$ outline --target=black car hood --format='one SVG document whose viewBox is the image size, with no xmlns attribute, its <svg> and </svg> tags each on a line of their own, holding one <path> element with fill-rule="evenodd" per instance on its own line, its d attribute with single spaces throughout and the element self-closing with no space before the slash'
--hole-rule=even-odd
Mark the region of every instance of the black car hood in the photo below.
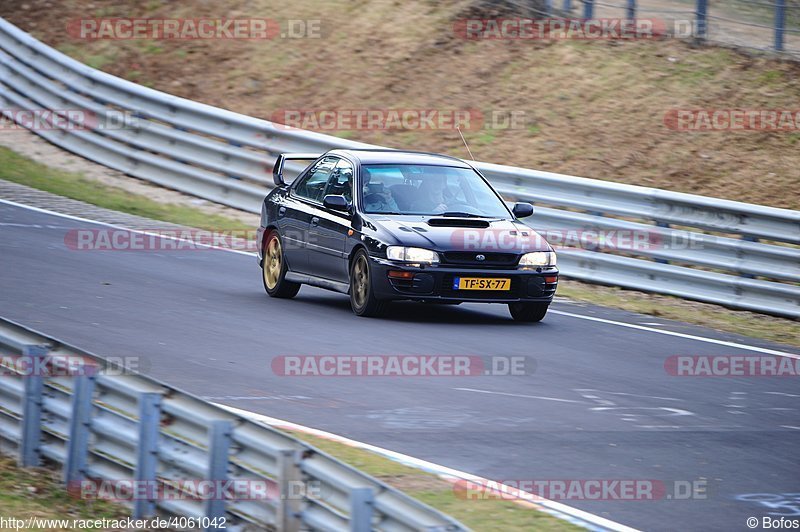
<svg viewBox="0 0 800 532">
<path fill-rule="evenodd" d="M 396 244 L 412 247 L 418 247 L 440 251 L 468 251 L 518 253 L 534 251 L 550 251 L 550 246 L 541 236 L 528 226 L 518 221 L 486 218 L 445 218 L 433 216 L 386 216 L 370 218 L 372 223 L 396 239 Z M 464 225 L 473 225 L 477 227 L 469 227 Z"/>
</svg>

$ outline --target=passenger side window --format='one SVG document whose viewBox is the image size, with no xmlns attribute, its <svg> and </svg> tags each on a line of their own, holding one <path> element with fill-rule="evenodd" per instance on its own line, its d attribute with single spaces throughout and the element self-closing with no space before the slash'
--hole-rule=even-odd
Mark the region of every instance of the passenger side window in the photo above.
<svg viewBox="0 0 800 532">
<path fill-rule="evenodd" d="M 324 195 L 332 194 L 333 195 L 342 195 L 350 202 L 352 202 L 352 192 L 353 176 L 354 170 L 352 164 L 344 159 L 340 159 L 337 164 L 330 178 L 326 189 Z"/>
<path fill-rule="evenodd" d="M 338 159 L 334 157 L 326 157 L 315 164 L 313 168 L 302 178 L 295 188 L 295 193 L 300 196 L 321 203 L 329 180 Z"/>
</svg>

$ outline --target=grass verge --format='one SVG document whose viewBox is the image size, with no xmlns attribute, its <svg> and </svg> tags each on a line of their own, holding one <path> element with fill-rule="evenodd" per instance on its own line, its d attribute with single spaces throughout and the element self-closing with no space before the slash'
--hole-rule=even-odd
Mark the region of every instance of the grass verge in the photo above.
<svg viewBox="0 0 800 532">
<path fill-rule="evenodd" d="M 55 471 L 40 468 L 22 469 L 17 467 L 14 459 L 0 455 L 0 505 L 3 517 L 24 520 L 31 518 L 66 520 L 64 519 L 122 519 L 131 514 L 126 508 L 103 501 L 87 501 L 71 497 L 59 480 L 58 475 Z M 65 528 L 52 528 L 33 527 L 32 530 L 64 530 Z M 0 528 L 0 530 L 14 530 L 7 528 Z"/>
<path fill-rule="evenodd" d="M 561 280 L 557 295 L 570 299 L 709 327 L 719 330 L 800 347 L 800 322 L 750 312 L 731 310 L 720 306 L 689 301 L 673 297 L 595 285 L 569 280 Z M 102 207 L 154 219 L 203 229 L 222 230 L 253 229 L 238 220 L 215 214 L 208 214 L 200 208 L 160 203 L 148 198 L 90 180 L 79 174 L 54 169 L 26 158 L 8 149 L 0 147 L 0 178 Z"/>
<path fill-rule="evenodd" d="M 450 483 L 432 474 L 409 467 L 379 455 L 338 442 L 296 431 L 286 431 L 318 448 L 399 490 L 453 517 L 472 529 L 480 531 L 497 530 L 578 531 L 584 529 L 535 509 L 528 505 L 506 500 L 469 500 L 457 497 Z"/>
<path fill-rule="evenodd" d="M 206 213 L 202 209 L 179 205 L 157 202 L 144 196 L 133 194 L 120 188 L 107 185 L 88 179 L 80 174 L 55 169 L 22 156 L 7 148 L 0 147 L 0 179 L 21 184 L 62 196 L 86 202 L 97 206 L 148 218 L 198 228 L 212 230 L 229 230 L 252 229 L 252 227 L 234 219 L 219 215 Z"/>
</svg>

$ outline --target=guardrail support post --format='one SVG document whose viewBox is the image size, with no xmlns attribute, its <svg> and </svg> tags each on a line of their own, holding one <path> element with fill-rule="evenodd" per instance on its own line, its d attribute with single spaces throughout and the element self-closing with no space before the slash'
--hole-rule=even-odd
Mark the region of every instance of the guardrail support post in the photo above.
<svg viewBox="0 0 800 532">
<path fill-rule="evenodd" d="M 784 51 L 784 46 L 785 16 L 786 4 L 785 0 L 776 0 L 775 7 L 775 47 L 776 51 Z"/>
<path fill-rule="evenodd" d="M 229 139 L 228 144 L 233 146 L 237 148 L 242 148 L 243 145 L 241 143 L 230 140 Z M 227 177 L 228 177 L 235 180 L 241 180 L 241 178 L 237 176 L 229 174 Z M 228 157 L 226 154 L 225 159 L 226 163 L 228 161 Z"/>
<path fill-rule="evenodd" d="M 139 427 L 137 451 L 137 458 L 134 475 L 134 481 L 139 482 L 144 482 L 147 488 L 138 492 L 150 494 L 155 493 L 157 465 L 157 450 L 160 422 L 161 393 L 140 393 L 139 398 Z M 154 516 L 156 512 L 156 499 L 148 497 L 135 499 L 133 514 L 133 519 L 140 519 Z"/>
<path fill-rule="evenodd" d="M 636 0 L 628 0 L 627 4 L 626 17 L 629 20 L 634 20 L 636 17 L 636 13 L 637 5 Z"/>
<path fill-rule="evenodd" d="M 707 0 L 697 0 L 696 15 L 696 20 L 695 39 L 699 41 L 704 41 L 707 36 Z"/>
<path fill-rule="evenodd" d="M 35 370 L 29 375 L 23 376 L 25 393 L 23 407 L 21 442 L 19 453 L 19 464 L 23 467 L 34 467 L 39 465 L 39 448 L 41 444 L 41 421 L 44 379 Z M 35 368 L 39 366 L 37 359 L 45 356 L 47 352 L 46 347 L 30 345 L 23 348 L 22 355 L 30 359 L 31 368 Z"/>
<path fill-rule="evenodd" d="M 583 0 L 584 6 L 584 11 L 583 18 L 588 20 L 593 18 L 594 4 L 594 0 Z"/>
<path fill-rule="evenodd" d="M 372 520 L 374 499 L 373 488 L 356 488 L 352 490 L 350 495 L 351 511 L 350 521 L 351 521 L 350 532 L 370 532 L 372 529 Z"/>
<path fill-rule="evenodd" d="M 670 228 L 670 224 L 668 223 L 661 222 L 657 222 L 655 226 L 668 229 Z M 670 264 L 670 261 L 666 259 L 655 258 L 654 261 L 658 263 L 665 264 Z M 671 245 L 675 244 L 672 242 L 670 242 L 670 246 Z M 663 242 L 663 237 L 661 237 L 661 241 Z"/>
<path fill-rule="evenodd" d="M 228 477 L 229 453 L 233 428 L 232 422 L 225 420 L 213 420 L 210 426 L 209 457 L 209 480 L 213 481 L 220 486 Z M 215 488 L 213 497 L 206 502 L 205 517 L 209 518 L 211 523 L 224 517 L 226 512 L 226 502 L 224 498 L 224 493 L 220 493 Z M 206 530 L 217 530 L 212 527 Z"/>
<path fill-rule="evenodd" d="M 72 414 L 69 426 L 69 439 L 67 443 L 67 452 L 63 470 L 63 480 L 69 489 L 70 483 L 81 481 L 84 477 L 87 461 L 90 430 L 92 403 L 95 381 L 94 376 L 83 374 L 77 378 L 73 392 L 71 407 Z M 90 367 L 84 364 L 83 368 Z"/>
<path fill-rule="evenodd" d="M 751 242 L 759 242 L 760 238 L 747 235 L 741 235 L 741 240 Z M 740 277 L 751 279 L 755 279 L 756 275 L 740 272 L 739 273 Z M 741 250 L 739 256 L 741 259 Z"/>
<path fill-rule="evenodd" d="M 300 508 L 302 497 L 306 491 L 303 487 L 302 475 L 297 458 L 297 452 L 293 449 L 280 449 L 278 459 L 278 470 L 279 496 L 277 516 L 277 529 L 284 532 L 297 532 L 301 529 Z M 299 486 L 301 493 L 297 493 Z"/>
</svg>

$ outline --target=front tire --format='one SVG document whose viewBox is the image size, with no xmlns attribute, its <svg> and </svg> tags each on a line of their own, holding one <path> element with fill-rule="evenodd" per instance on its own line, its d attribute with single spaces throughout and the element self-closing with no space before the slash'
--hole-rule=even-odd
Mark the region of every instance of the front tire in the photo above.
<svg viewBox="0 0 800 532">
<path fill-rule="evenodd" d="M 372 317 L 379 316 L 385 310 L 386 302 L 375 298 L 369 260 L 367 253 L 363 249 L 359 249 L 356 253 L 351 266 L 350 281 L 350 288 L 349 292 L 352 310 L 357 316 Z"/>
<path fill-rule="evenodd" d="M 262 277 L 264 288 L 269 296 L 279 298 L 292 298 L 297 294 L 300 288 L 300 284 L 288 281 L 285 278 L 287 267 L 282 248 L 282 243 L 279 235 L 277 231 L 271 230 L 265 240 L 262 264 Z"/>
<path fill-rule="evenodd" d="M 515 321 L 528 323 L 541 321 L 545 316 L 549 307 L 549 303 L 536 303 L 517 302 L 508 304 L 509 310 L 512 317 Z"/>
</svg>

